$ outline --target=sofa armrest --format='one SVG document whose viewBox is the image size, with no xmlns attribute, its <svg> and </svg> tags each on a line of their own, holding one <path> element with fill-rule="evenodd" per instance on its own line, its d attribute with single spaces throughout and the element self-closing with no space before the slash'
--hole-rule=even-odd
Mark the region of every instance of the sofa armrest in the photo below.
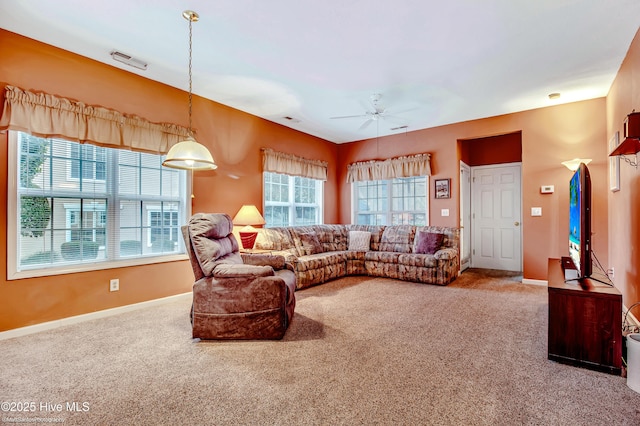
<svg viewBox="0 0 640 426">
<path fill-rule="evenodd" d="M 274 270 L 271 266 L 265 265 L 261 266 L 257 265 L 235 264 L 219 264 L 214 268 L 212 276 L 216 278 L 224 278 L 257 277 L 274 276 Z"/>
<path fill-rule="evenodd" d="M 446 249 L 441 249 L 435 252 L 434 255 L 436 259 L 441 260 L 450 260 L 458 257 L 458 253 L 456 249 L 452 248 L 444 248 Z"/>
</svg>

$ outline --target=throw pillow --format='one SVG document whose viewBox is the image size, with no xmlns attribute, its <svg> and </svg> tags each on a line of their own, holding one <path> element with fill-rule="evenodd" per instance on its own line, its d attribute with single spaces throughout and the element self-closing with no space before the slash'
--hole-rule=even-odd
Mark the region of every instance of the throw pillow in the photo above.
<svg viewBox="0 0 640 426">
<path fill-rule="evenodd" d="M 414 248 L 414 253 L 429 254 L 433 254 L 441 248 L 444 238 L 444 234 L 440 233 L 436 233 L 421 231 L 419 231 L 416 236 Z"/>
<path fill-rule="evenodd" d="M 367 251 L 370 249 L 370 245 L 371 233 L 366 231 L 349 231 L 349 235 L 348 250 L 359 251 Z"/>
<path fill-rule="evenodd" d="M 309 233 L 303 233 L 299 234 L 300 241 L 302 246 L 301 249 L 303 255 L 309 255 L 323 252 L 322 246 L 319 241 L 316 233 L 311 232 Z"/>
</svg>

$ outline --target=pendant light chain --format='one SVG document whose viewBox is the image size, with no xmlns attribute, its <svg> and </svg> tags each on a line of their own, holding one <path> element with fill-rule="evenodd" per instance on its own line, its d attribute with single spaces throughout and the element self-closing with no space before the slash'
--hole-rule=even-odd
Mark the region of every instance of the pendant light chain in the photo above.
<svg viewBox="0 0 640 426">
<path fill-rule="evenodd" d="M 192 48 L 193 40 L 192 23 L 199 21 L 199 15 L 195 12 L 191 10 L 185 10 L 181 15 L 189 21 L 189 57 L 188 76 L 189 80 L 188 97 L 188 116 L 189 121 L 188 136 L 171 147 L 164 160 L 162 165 L 166 167 L 184 170 L 191 170 L 192 174 L 191 183 L 193 180 L 193 171 L 206 170 L 215 170 L 217 167 L 208 149 L 203 145 L 197 142 L 193 134 L 192 112 L 193 106 L 193 95 L 192 90 L 193 82 L 192 59 Z"/>
<path fill-rule="evenodd" d="M 189 115 L 189 133 L 193 138 L 192 123 L 192 29 L 193 17 L 188 17 L 189 25 L 189 63 L 188 67 L 189 81 L 188 103 L 189 109 L 188 111 Z"/>
</svg>

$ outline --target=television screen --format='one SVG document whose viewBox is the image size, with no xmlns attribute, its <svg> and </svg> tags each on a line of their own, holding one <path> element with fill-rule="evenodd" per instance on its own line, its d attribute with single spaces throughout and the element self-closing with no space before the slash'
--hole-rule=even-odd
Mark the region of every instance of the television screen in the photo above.
<svg viewBox="0 0 640 426">
<path fill-rule="evenodd" d="M 590 201 L 591 197 L 590 178 L 589 172 L 585 164 L 581 163 L 579 167 L 575 172 L 570 181 L 569 220 L 569 254 L 577 270 L 579 278 L 588 277 L 591 275 L 591 261 L 590 244 L 591 232 Z"/>
</svg>

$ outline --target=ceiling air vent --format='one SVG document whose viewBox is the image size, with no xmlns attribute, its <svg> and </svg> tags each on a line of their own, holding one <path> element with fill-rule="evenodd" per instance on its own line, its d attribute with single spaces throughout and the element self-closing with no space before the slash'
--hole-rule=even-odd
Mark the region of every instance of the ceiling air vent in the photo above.
<svg viewBox="0 0 640 426">
<path fill-rule="evenodd" d="M 111 57 L 115 60 L 142 70 L 146 70 L 148 65 L 148 64 L 138 59 L 132 57 L 124 53 L 115 50 L 111 52 Z"/>
</svg>

